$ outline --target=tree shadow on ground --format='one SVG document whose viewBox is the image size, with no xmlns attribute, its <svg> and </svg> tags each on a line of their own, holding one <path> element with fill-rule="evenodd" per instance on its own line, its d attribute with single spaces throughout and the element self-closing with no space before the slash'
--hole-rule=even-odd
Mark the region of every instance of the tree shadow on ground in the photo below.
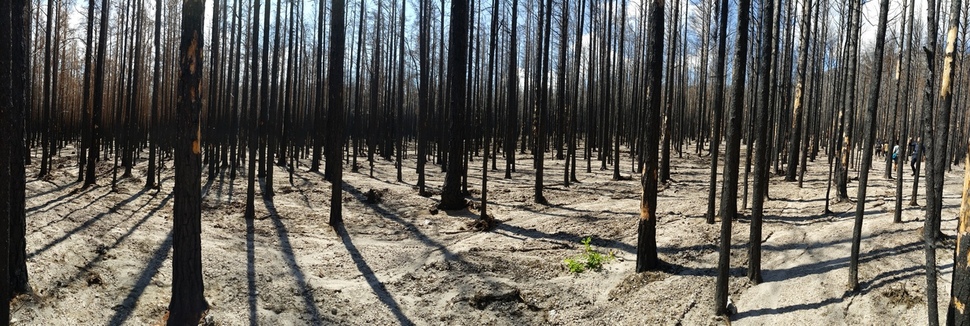
<svg viewBox="0 0 970 326">
<path fill-rule="evenodd" d="M 313 290 L 309 285 L 303 272 L 296 260 L 295 254 L 289 239 L 289 232 L 280 217 L 273 201 L 264 197 L 263 202 L 269 214 L 269 217 L 276 231 L 280 245 L 280 248 L 290 272 L 294 277 L 306 310 L 306 313 L 310 314 L 312 324 L 317 325 L 321 324 L 325 321 L 316 305 Z M 255 302 L 250 302 L 251 318 L 254 313 L 254 306 Z M 250 301 L 254 300 L 255 291 L 250 288 Z M 262 180 L 260 186 L 264 192 L 266 191 Z"/>
<path fill-rule="evenodd" d="M 144 292 L 167 258 L 169 252 L 172 248 L 173 244 L 173 235 L 170 230 L 161 246 L 154 252 L 145 268 L 139 276 L 131 290 L 120 305 L 112 308 L 116 311 L 107 325 L 122 325 L 130 316 L 137 302 Z"/>
<path fill-rule="evenodd" d="M 42 246 L 38 249 L 28 254 L 26 258 L 29 259 L 46 251 L 66 240 L 73 235 L 85 230 L 106 216 L 115 212 L 120 208 L 125 206 L 134 201 L 149 191 L 146 189 L 142 189 L 128 198 L 115 204 L 115 205 L 109 208 L 108 211 L 100 213 L 89 219 L 71 230 L 66 232 L 61 236 Z"/>
<path fill-rule="evenodd" d="M 924 266 L 920 265 L 916 265 L 900 270 L 883 272 L 872 279 L 859 283 L 859 292 L 845 291 L 841 297 L 831 297 L 812 303 L 797 304 L 778 308 L 767 308 L 744 311 L 734 315 L 731 319 L 735 321 L 746 318 L 767 316 L 772 315 L 778 315 L 806 310 L 812 310 L 834 304 L 839 304 L 857 295 L 865 295 L 871 292 L 882 288 L 889 284 L 925 275 Z M 939 266 L 938 270 L 945 270 L 953 267 L 952 263 Z"/>
<path fill-rule="evenodd" d="M 353 242 L 349 234 L 343 225 L 338 225 L 334 227 L 335 232 L 339 235 L 343 244 L 347 250 L 359 271 L 363 276 L 380 302 L 389 308 L 397 320 L 402 325 L 412 325 L 414 324 L 403 312 L 400 306 L 386 289 L 386 287 L 376 276 L 371 268 Z"/>
</svg>

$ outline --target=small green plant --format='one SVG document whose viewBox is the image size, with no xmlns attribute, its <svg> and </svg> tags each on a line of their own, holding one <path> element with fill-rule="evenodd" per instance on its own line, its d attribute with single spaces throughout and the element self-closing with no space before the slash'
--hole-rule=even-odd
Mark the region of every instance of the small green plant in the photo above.
<svg viewBox="0 0 970 326">
<path fill-rule="evenodd" d="M 587 237 L 581 241 L 584 247 L 584 253 L 581 254 L 574 257 L 565 259 L 564 261 L 570 273 L 581 273 L 587 270 L 601 270 L 602 266 L 607 262 L 615 259 L 614 253 L 604 254 L 593 249 L 591 245 L 591 237 Z"/>
</svg>

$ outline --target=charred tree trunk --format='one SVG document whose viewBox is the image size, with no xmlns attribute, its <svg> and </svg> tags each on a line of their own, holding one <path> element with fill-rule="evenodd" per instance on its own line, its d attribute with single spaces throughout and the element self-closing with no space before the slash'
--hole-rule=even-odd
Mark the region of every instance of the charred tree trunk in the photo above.
<svg viewBox="0 0 970 326">
<path fill-rule="evenodd" d="M 732 76 L 732 100 L 728 109 L 728 126 L 726 134 L 725 163 L 723 173 L 723 183 L 721 203 L 721 238 L 715 301 L 716 314 L 723 315 L 727 313 L 727 301 L 730 264 L 731 224 L 737 213 L 737 194 L 740 163 L 740 150 L 742 119 L 741 114 L 743 110 L 747 62 L 748 28 L 750 5 L 749 0 L 740 0 L 738 4 L 737 19 L 738 36 L 735 48 L 734 61 Z M 760 230 L 757 230 L 758 236 L 758 241 L 751 243 L 752 248 L 758 246 L 759 250 L 752 249 L 749 261 L 757 261 L 760 266 Z"/>
<path fill-rule="evenodd" d="M 464 208 L 466 204 L 461 192 L 461 178 L 463 174 L 464 134 L 463 116 L 465 111 L 466 73 L 468 50 L 468 27 L 469 19 L 468 0 L 451 0 L 451 23 L 449 29 L 449 46 L 448 59 L 447 88 L 450 112 L 450 134 L 448 156 L 448 166 L 441 196 L 440 209 L 453 210 Z"/>
<path fill-rule="evenodd" d="M 642 272 L 659 268 L 660 264 L 657 254 L 656 234 L 657 212 L 659 130 L 655 128 L 647 128 L 645 146 L 645 163 L 641 178 L 642 189 L 640 207 L 640 218 L 638 224 L 638 234 L 636 272 Z M 648 52 L 647 60 L 646 121 L 647 126 L 659 126 L 660 120 L 660 93 L 661 89 L 664 24 L 664 0 L 653 0 L 648 11 L 649 18 L 647 48 L 653 52 Z"/>
<path fill-rule="evenodd" d="M 179 97 L 177 108 L 177 142 L 175 148 L 175 176 L 173 226 L 173 272 L 172 295 L 169 307 L 168 325 L 198 324 L 209 306 L 204 297 L 204 287 L 202 273 L 201 231 L 201 183 L 200 115 L 202 106 L 201 82 L 203 75 L 202 59 L 204 0 L 185 0 L 183 4 L 181 41 L 179 49 L 180 57 Z"/>
<path fill-rule="evenodd" d="M 758 75 L 759 83 L 755 123 L 756 127 L 754 157 L 755 167 L 752 196 L 751 219 L 751 224 L 749 240 L 752 245 L 749 251 L 749 257 L 760 257 L 756 259 L 749 259 L 748 278 L 757 284 L 762 281 L 760 261 L 761 226 L 764 214 L 764 206 L 765 196 L 768 185 L 768 163 L 767 159 L 769 142 L 768 134 L 769 106 L 772 57 L 772 49 L 775 42 L 773 10 L 778 0 L 767 0 L 763 2 L 761 16 L 763 20 Z"/>
<path fill-rule="evenodd" d="M 10 127 L 13 123 L 12 86 L 11 82 L 14 77 L 10 65 L 12 56 L 11 41 L 11 26 L 12 14 L 11 1 L 0 2 L 0 130 L 0 134 L 5 140 L 12 136 Z M 10 279 L 10 260 L 6 258 L 11 250 L 10 231 L 11 221 L 10 206 L 11 188 L 9 182 L 0 182 L 0 324 L 10 324 L 10 302 L 12 295 Z M 0 180 L 9 180 L 12 161 L 10 155 L 11 144 L 3 140 L 0 144 Z"/>
<path fill-rule="evenodd" d="M 860 171 L 859 183 L 851 249 L 848 286 L 853 291 L 858 291 L 858 269 L 862 230 L 869 174 L 872 164 L 872 159 L 874 147 L 876 128 L 875 122 L 877 115 L 877 110 L 881 88 L 884 45 L 886 32 L 889 7 L 889 0 L 881 0 L 873 58 L 873 80 L 870 86 L 866 111 L 864 141 Z"/>
<path fill-rule="evenodd" d="M 344 107 L 343 100 L 343 92 L 345 37 L 345 28 L 344 24 L 345 8 L 344 0 L 331 0 L 330 41 L 330 47 L 328 65 L 328 118 L 330 133 L 328 140 L 326 168 L 329 175 L 331 184 L 330 225 L 335 228 L 343 224 L 342 215 L 342 162 L 340 149 L 344 139 L 343 130 L 343 111 Z"/>
<path fill-rule="evenodd" d="M 926 37 L 927 43 L 923 48 L 927 66 L 925 79 L 922 120 L 921 125 L 923 140 L 926 149 L 930 151 L 926 156 L 927 165 L 926 180 L 926 203 L 923 233 L 923 239 L 925 247 L 925 269 L 927 285 L 926 292 L 928 325 L 939 325 L 937 284 L 936 251 L 936 236 L 939 231 L 935 219 L 938 215 L 939 210 L 936 206 L 936 192 L 933 188 L 935 176 L 934 169 L 934 161 L 938 156 L 934 146 L 936 142 L 933 125 L 934 117 L 934 106 L 935 98 L 933 91 L 936 76 L 934 66 L 936 62 L 935 53 L 937 45 L 937 16 L 935 0 L 928 0 L 926 5 L 927 15 L 926 23 L 927 33 Z M 916 147 L 923 146 L 919 143 Z"/>
<path fill-rule="evenodd" d="M 430 14 L 431 9 L 429 0 L 420 0 L 419 3 L 419 59 L 419 94 L 418 117 L 416 133 L 417 139 L 417 163 L 416 167 L 418 178 L 417 184 L 419 189 L 419 194 L 423 196 L 427 196 L 426 185 L 425 168 L 427 161 L 428 149 L 428 134 L 427 130 L 428 126 L 427 121 L 431 103 L 430 96 L 430 64 L 429 60 L 430 48 Z"/>
<path fill-rule="evenodd" d="M 954 253 L 954 266 L 951 289 L 952 297 L 949 304 L 947 314 L 947 325 L 970 325 L 970 311 L 966 310 L 966 303 L 970 301 L 970 155 L 965 161 L 965 170 L 960 213 L 957 231 L 957 244 Z"/>
<path fill-rule="evenodd" d="M 25 0 L 11 0 L 11 78 L 0 78 L 11 81 L 10 109 L 9 113 L 0 113 L 0 116 L 7 115 L 12 122 L 2 127 L 10 132 L 3 138 L 8 139 L 9 159 L 9 230 L 10 244 L 8 248 L 10 279 L 10 289 L 14 295 L 28 293 L 30 289 L 26 261 L 26 230 L 25 189 L 26 183 L 25 166 L 26 158 L 25 129 L 25 118 L 32 101 L 30 75 L 29 48 L 30 32 L 30 4 Z M 80 156 L 85 155 L 79 151 Z"/>
<path fill-rule="evenodd" d="M 720 0 L 717 13 L 718 21 L 716 58 L 714 78 L 713 120 L 711 124 L 710 155 L 711 158 L 707 213 L 706 219 L 708 224 L 713 224 L 715 220 L 716 195 L 717 185 L 716 183 L 719 152 L 721 140 L 721 130 L 724 102 L 725 67 L 725 56 L 728 13 L 728 0 Z M 734 217 L 726 217 L 728 221 Z"/>
<path fill-rule="evenodd" d="M 252 46 L 250 54 L 252 62 L 251 65 L 251 78 L 249 88 L 249 127 L 248 133 L 249 139 L 247 146 L 249 154 L 248 160 L 247 191 L 245 214 L 246 218 L 255 218 L 255 200 L 256 178 L 257 174 L 256 165 L 257 149 L 259 145 L 259 141 L 258 126 L 257 122 L 258 118 L 259 80 L 259 35 L 260 31 L 259 24 L 259 18 L 260 0 L 254 0 L 252 16 L 252 35 L 250 39 Z"/>
<path fill-rule="evenodd" d="M 799 165 L 799 151 L 803 126 L 804 114 L 804 105 L 807 95 L 806 85 L 809 52 L 808 52 L 811 30 L 811 10 L 812 4 L 810 0 L 807 0 L 802 3 L 801 36 L 799 43 L 798 79 L 795 88 L 795 96 L 793 104 L 792 125 L 792 130 L 788 150 L 788 160 L 785 180 L 791 182 L 796 181 L 797 173 L 797 168 Z"/>
<path fill-rule="evenodd" d="M 519 114 L 518 109 L 518 75 L 517 26 L 518 0 L 512 0 L 511 17 L 510 47 L 508 60 L 509 64 L 507 74 L 508 83 L 506 91 L 507 93 L 508 127 L 508 131 L 505 136 L 505 151 L 506 163 L 505 178 L 509 180 L 512 176 L 511 174 L 515 169 L 516 141 L 518 138 L 518 118 Z"/>
<path fill-rule="evenodd" d="M 102 0 L 102 9 L 98 45 L 96 66 L 94 77 L 93 108 L 91 117 L 92 121 L 90 126 L 92 135 L 88 155 L 84 188 L 96 184 L 96 163 L 99 158 L 100 143 L 102 132 L 102 123 L 101 119 L 104 99 L 104 84 L 105 80 L 104 71 L 107 40 L 108 22 L 110 18 L 109 11 L 109 0 Z"/>
</svg>

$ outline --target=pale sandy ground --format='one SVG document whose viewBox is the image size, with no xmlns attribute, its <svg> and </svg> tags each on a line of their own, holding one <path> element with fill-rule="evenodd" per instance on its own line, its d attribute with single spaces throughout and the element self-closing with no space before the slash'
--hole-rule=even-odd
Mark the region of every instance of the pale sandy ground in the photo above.
<svg viewBox="0 0 970 326">
<path fill-rule="evenodd" d="M 490 172 L 489 210 L 501 223 L 492 233 L 468 231 L 478 209 L 430 214 L 438 198 L 417 196 L 414 161 L 405 161 L 404 183 L 396 183 L 392 162 L 378 160 L 372 179 L 365 168 L 358 173 L 345 172 L 344 207 L 347 236 L 338 236 L 328 225 L 330 184 L 301 164 L 291 184 L 284 169 L 275 168 L 277 194 L 272 201 L 257 200 L 257 220 L 244 220 L 245 173 L 230 184 L 227 172 L 204 184 L 203 233 L 205 295 L 212 306 L 207 325 L 384 325 L 405 324 L 428 325 L 718 325 L 726 322 L 712 314 L 719 229 L 704 222 L 709 159 L 692 156 L 673 160 L 675 181 L 659 195 L 658 243 L 665 270 L 634 274 L 639 181 L 610 181 L 611 171 L 601 171 L 594 160 L 592 175 L 579 170 L 580 183 L 565 189 L 561 184 L 562 161 L 547 159 L 546 194 L 551 206 L 532 204 L 532 161 L 522 156 L 512 180 L 501 179 L 505 171 Z M 822 159 L 809 165 L 804 189 L 773 176 L 764 229 L 763 284 L 753 285 L 745 279 L 749 223 L 744 217 L 733 224 L 731 298 L 738 309 L 731 322 L 737 325 L 910 325 L 926 323 L 924 253 L 917 229 L 922 226 L 922 211 L 904 205 L 904 224 L 893 224 L 894 188 L 875 171 L 872 175 L 863 234 L 859 292 L 846 292 L 854 204 L 834 204 L 835 215 L 822 216 L 827 165 Z M 80 191 L 71 149 L 59 160 L 51 181 L 28 180 L 28 261 L 34 293 L 14 301 L 14 325 L 147 325 L 161 322 L 171 293 L 172 169 L 165 170 L 162 191 L 142 191 L 144 162 L 140 162 L 134 178 L 121 181 L 118 193 L 110 193 L 109 163 L 103 163 L 98 187 Z M 617 256 L 601 270 L 574 275 L 566 271 L 562 260 L 581 253 L 580 239 L 591 235 L 594 247 Z M 960 166 L 946 176 L 943 231 L 954 234 L 963 171 Z M 953 246 L 937 249 L 940 298 L 949 298 Z M 481 160 L 473 161 L 469 182 L 475 202 L 479 199 Z M 439 167 L 429 166 L 429 184 L 436 192 L 444 179 Z M 365 203 L 369 189 L 383 195 L 378 203 Z M 630 158 L 622 156 L 623 175 L 630 176 Z M 906 204 L 912 180 L 906 167 Z M 945 316 L 945 300 L 938 303 Z"/>
</svg>

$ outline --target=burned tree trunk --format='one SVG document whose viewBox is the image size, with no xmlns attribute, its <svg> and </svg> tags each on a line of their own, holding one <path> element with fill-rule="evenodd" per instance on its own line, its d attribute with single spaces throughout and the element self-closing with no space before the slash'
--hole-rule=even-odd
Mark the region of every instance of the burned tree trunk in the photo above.
<svg viewBox="0 0 970 326">
<path fill-rule="evenodd" d="M 461 178 L 463 174 L 464 134 L 463 116 L 465 111 L 466 71 L 468 52 L 468 25 L 469 19 L 468 0 L 451 0 L 451 22 L 449 30 L 449 41 L 447 87 L 450 111 L 450 136 L 448 155 L 448 166 L 441 196 L 440 209 L 453 210 L 465 207 L 465 201 L 461 191 Z"/>
<path fill-rule="evenodd" d="M 173 272 L 172 295 L 169 307 L 168 325 L 197 324 L 209 306 L 204 297 L 204 287 L 202 273 L 201 230 L 201 175 L 200 116 L 202 105 L 201 81 L 203 77 L 202 56 L 204 8 L 204 0 L 185 0 L 183 4 L 181 41 L 179 49 L 180 57 L 179 93 L 177 107 L 177 137 L 175 147 L 175 176 L 173 226 Z"/>
<path fill-rule="evenodd" d="M 738 4 L 738 36 L 735 48 L 734 63 L 732 75 L 732 101 L 728 109 L 728 126 L 726 133 L 725 163 L 723 173 L 723 184 L 721 202 L 721 238 L 715 301 L 715 313 L 719 315 L 727 314 L 727 301 L 730 264 L 731 230 L 731 223 L 737 213 L 737 194 L 740 163 L 740 147 L 742 120 L 741 113 L 743 109 L 747 61 L 748 27 L 750 7 L 750 0 L 740 0 Z M 749 256 L 749 261 L 756 260 L 760 263 L 760 251 L 752 250 L 752 254 L 759 256 Z M 760 246 L 760 230 L 757 230 L 758 236 L 757 246 Z M 752 243 L 752 247 L 757 245 Z"/>
<path fill-rule="evenodd" d="M 657 212 L 659 134 L 658 128 L 647 128 L 645 146 L 645 162 L 641 178 L 641 184 L 642 188 L 640 206 L 640 218 L 638 224 L 638 234 L 636 272 L 642 272 L 659 268 L 660 264 L 657 254 L 656 234 Z M 649 22 L 647 48 L 651 49 L 647 57 L 646 122 L 647 126 L 659 126 L 660 118 L 660 93 L 661 89 L 664 21 L 664 0 L 653 0 L 648 13 Z"/>
<path fill-rule="evenodd" d="M 343 132 L 343 92 L 345 37 L 345 28 L 344 24 L 345 8 L 344 0 L 331 0 L 331 23 L 330 45 L 328 67 L 328 119 L 330 132 L 328 144 L 326 166 L 327 173 L 330 177 L 331 186 L 330 225 L 335 228 L 343 223 L 342 216 L 342 162 L 340 149 L 344 139 Z"/>
<path fill-rule="evenodd" d="M 873 80 L 870 85 L 865 120 L 866 124 L 864 137 L 863 155 L 860 169 L 859 184 L 851 250 L 848 286 L 853 291 L 858 290 L 858 273 L 859 255 L 863 222 L 863 218 L 865 211 L 865 201 L 868 183 L 869 171 L 871 169 L 876 129 L 875 123 L 881 88 L 884 45 L 887 26 L 887 19 L 889 7 L 889 0 L 881 0 L 873 58 Z"/>
</svg>

